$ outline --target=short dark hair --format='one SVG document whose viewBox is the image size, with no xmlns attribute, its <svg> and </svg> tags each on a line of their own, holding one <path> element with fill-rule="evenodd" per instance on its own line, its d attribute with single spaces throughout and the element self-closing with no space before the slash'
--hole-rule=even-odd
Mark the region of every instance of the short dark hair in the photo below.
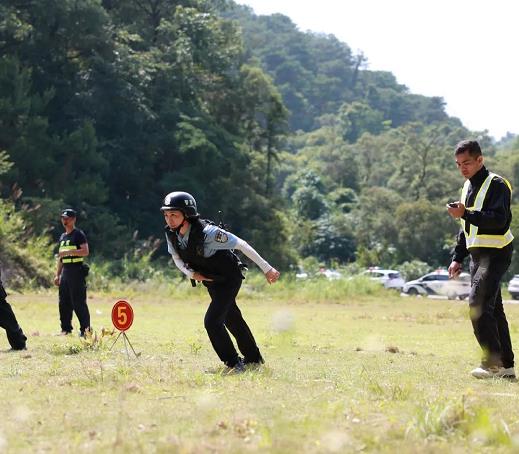
<svg viewBox="0 0 519 454">
<path fill-rule="evenodd" d="M 478 142 L 474 140 L 463 140 L 456 145 L 455 151 L 455 155 L 458 155 L 468 151 L 471 157 L 477 157 L 482 155 L 482 151 Z"/>
</svg>

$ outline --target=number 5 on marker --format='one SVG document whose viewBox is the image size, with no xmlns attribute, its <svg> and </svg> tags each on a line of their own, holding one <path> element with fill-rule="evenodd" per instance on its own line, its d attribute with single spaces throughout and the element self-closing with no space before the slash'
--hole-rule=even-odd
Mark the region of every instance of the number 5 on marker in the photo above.
<svg viewBox="0 0 519 454">
<path fill-rule="evenodd" d="M 126 312 L 127 308 L 122 306 L 118 306 L 117 309 L 117 316 L 118 324 L 122 326 L 125 326 L 128 318 Z"/>
<path fill-rule="evenodd" d="M 112 320 L 113 324 L 117 329 L 121 331 L 125 331 L 129 329 L 133 322 L 134 317 L 133 310 L 131 306 L 126 300 L 121 300 L 116 302 L 112 309 Z"/>
</svg>

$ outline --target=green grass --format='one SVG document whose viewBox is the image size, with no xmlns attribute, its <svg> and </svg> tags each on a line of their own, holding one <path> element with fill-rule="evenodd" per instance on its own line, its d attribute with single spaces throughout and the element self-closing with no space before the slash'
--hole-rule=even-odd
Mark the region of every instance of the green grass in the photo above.
<svg viewBox="0 0 519 454">
<path fill-rule="evenodd" d="M 202 289 L 191 290 L 186 282 L 169 287 L 135 285 L 118 292 L 90 294 L 89 304 L 95 331 L 111 327 L 110 310 L 118 298 L 129 298 L 135 310 L 135 323 L 127 334 L 141 357 L 128 359 L 121 341 L 109 352 L 110 339 L 103 337 L 101 345 L 83 344 L 75 337 L 53 337 L 59 328 L 55 293 L 12 295 L 8 298 L 29 338 L 27 352 L 7 352 L 6 336 L 0 335 L 0 452 L 171 452 L 188 453 L 211 452 L 402 452 L 517 452 L 519 448 L 519 383 L 507 381 L 478 381 L 469 376 L 470 369 L 478 364 L 479 352 L 471 331 L 466 303 L 400 297 L 391 293 L 359 288 L 358 297 L 345 283 L 287 283 L 269 288 L 253 278 L 244 290 L 240 306 L 257 339 L 267 363 L 261 369 L 234 376 L 225 376 L 203 328 L 203 317 L 208 299 Z M 518 340 L 519 305 L 506 306 L 514 340 Z"/>
</svg>

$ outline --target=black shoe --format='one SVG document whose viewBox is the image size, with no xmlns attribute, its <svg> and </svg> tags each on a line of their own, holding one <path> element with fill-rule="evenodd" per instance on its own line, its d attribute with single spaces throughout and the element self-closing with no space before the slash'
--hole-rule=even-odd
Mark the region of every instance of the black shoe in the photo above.
<svg viewBox="0 0 519 454">
<path fill-rule="evenodd" d="M 246 357 L 243 362 L 244 362 L 245 365 L 252 365 L 259 366 L 265 363 L 265 362 L 261 354 L 261 353 L 258 352 L 258 356 L 256 358 L 252 359 Z"/>
<path fill-rule="evenodd" d="M 245 365 L 242 359 L 238 358 L 237 362 L 232 366 L 227 366 L 228 368 L 224 373 L 224 375 L 230 375 L 239 374 L 245 372 Z"/>
<path fill-rule="evenodd" d="M 9 343 L 11 346 L 12 350 L 25 350 L 26 348 L 26 342 L 27 338 L 24 334 L 21 328 L 20 327 L 17 331 L 13 332 L 7 332 L 7 336 Z"/>
<path fill-rule="evenodd" d="M 92 335 L 92 330 L 90 327 L 83 330 L 80 330 L 79 335 L 80 338 L 85 338 L 85 339 Z"/>
</svg>

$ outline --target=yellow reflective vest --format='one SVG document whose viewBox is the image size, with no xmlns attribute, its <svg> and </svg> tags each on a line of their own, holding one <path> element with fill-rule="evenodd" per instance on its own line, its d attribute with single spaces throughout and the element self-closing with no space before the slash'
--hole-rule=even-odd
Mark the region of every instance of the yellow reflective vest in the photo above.
<svg viewBox="0 0 519 454">
<path fill-rule="evenodd" d="M 509 228 L 504 234 L 478 234 L 478 227 L 470 223 L 467 230 L 465 219 L 460 219 L 463 230 L 465 234 L 466 244 L 467 249 L 475 247 L 502 248 L 511 243 L 514 238 Z M 466 210 L 477 211 L 482 211 L 485 198 L 493 178 L 498 177 L 502 179 L 512 192 L 512 188 L 509 182 L 504 178 L 494 173 L 490 172 L 484 181 L 479 190 L 474 200 L 474 204 L 470 207 L 466 206 Z M 465 204 L 470 184 L 470 182 L 467 178 L 462 190 L 461 201 Z"/>
<path fill-rule="evenodd" d="M 59 248 L 59 252 L 69 251 L 79 249 L 75 246 L 77 245 L 72 245 L 70 244 L 70 240 L 63 240 L 65 241 L 60 241 Z M 66 256 L 61 259 L 62 263 L 77 263 L 82 262 L 84 261 L 84 257 L 69 256 Z"/>
</svg>

